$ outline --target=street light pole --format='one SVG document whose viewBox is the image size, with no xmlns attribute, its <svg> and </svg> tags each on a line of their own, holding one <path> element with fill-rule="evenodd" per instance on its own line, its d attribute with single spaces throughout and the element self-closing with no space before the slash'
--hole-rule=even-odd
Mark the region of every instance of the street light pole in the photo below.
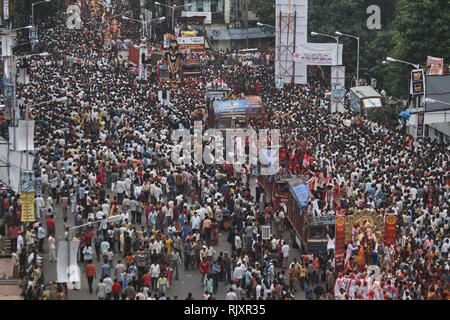
<svg viewBox="0 0 450 320">
<path fill-rule="evenodd" d="M 31 23 L 34 27 L 34 6 L 41 3 L 49 2 L 52 0 L 43 0 L 45 1 L 35 2 L 37 3 L 32 3 L 32 10 Z"/>
<path fill-rule="evenodd" d="M 387 57 L 385 60 L 389 62 L 397 62 L 413 66 L 417 69 L 421 66 L 418 64 L 416 64 L 409 62 L 397 59 L 391 57 Z"/>
<path fill-rule="evenodd" d="M 122 16 L 122 19 L 130 20 L 133 21 L 138 22 L 142 24 L 142 35 L 144 39 L 145 37 L 145 27 L 147 23 L 145 20 L 139 20 L 132 18 L 124 16 Z M 161 17 L 159 18 L 153 19 L 147 22 L 149 22 L 149 23 L 153 21 L 158 21 L 165 20 L 165 17 Z"/>
<path fill-rule="evenodd" d="M 311 36 L 323 36 L 335 39 L 337 44 L 336 53 L 336 67 L 339 66 L 339 35 L 335 36 L 330 35 L 316 32 L 311 32 Z"/>
<path fill-rule="evenodd" d="M 175 34 L 174 27 L 175 12 L 175 7 L 172 7 L 172 32 L 174 32 Z"/>
<path fill-rule="evenodd" d="M 390 62 L 397 62 L 412 66 L 416 69 L 419 69 L 421 65 L 397 59 L 391 57 L 387 57 L 384 62 L 382 63 L 387 64 Z M 418 116 L 417 116 L 419 105 L 419 96 L 417 95 L 415 100 L 416 116 L 416 126 L 414 134 L 415 141 L 417 139 L 418 121 Z M 412 81 L 411 78 L 410 81 Z"/>
<path fill-rule="evenodd" d="M 356 82 L 356 86 L 360 85 L 359 84 L 359 73 L 360 55 L 360 37 L 342 33 L 338 31 L 335 31 L 335 34 L 341 36 L 345 36 L 357 39 L 357 71 Z"/>
<path fill-rule="evenodd" d="M 358 46 L 357 51 L 357 79 L 356 86 L 360 85 L 359 84 L 359 74 L 360 58 L 360 37 L 357 37 L 357 48 Z"/>
<path fill-rule="evenodd" d="M 257 26 L 263 27 L 266 26 L 264 27 L 277 28 L 274 26 L 270 25 L 258 22 L 257 21 Z"/>
<path fill-rule="evenodd" d="M 154 5 L 164 6 L 170 8 L 172 11 L 172 32 L 174 32 L 174 28 L 175 14 L 175 10 L 178 8 L 183 7 L 190 6 L 193 4 L 189 3 L 182 5 L 178 5 L 178 6 L 174 4 L 175 5 L 171 6 L 157 2 L 153 2 L 156 4 Z"/>
<path fill-rule="evenodd" d="M 335 36 L 330 35 L 316 32 L 311 32 L 311 36 L 322 36 L 331 38 L 335 39 L 337 44 L 336 49 L 336 63 L 335 68 L 336 66 L 337 77 L 339 74 L 338 68 L 339 64 L 339 35 Z M 337 109 L 338 103 L 336 106 L 336 112 L 338 111 Z M 333 88 L 331 88 L 332 92 L 333 92 Z M 331 100 L 334 101 L 336 100 Z M 332 94 L 333 97 L 333 93 Z M 331 111 L 333 111 L 332 109 Z"/>
</svg>

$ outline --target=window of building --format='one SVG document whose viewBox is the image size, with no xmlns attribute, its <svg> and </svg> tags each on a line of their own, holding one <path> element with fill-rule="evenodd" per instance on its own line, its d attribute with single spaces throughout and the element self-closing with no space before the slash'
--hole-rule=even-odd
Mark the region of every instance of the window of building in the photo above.
<svg viewBox="0 0 450 320">
<path fill-rule="evenodd" d="M 204 7 L 203 0 L 199 0 L 201 1 L 197 1 L 197 10 L 198 12 L 202 12 L 204 11 Z"/>
<path fill-rule="evenodd" d="M 219 1 L 217 0 L 211 0 L 210 4 L 210 8 L 211 12 L 217 12 L 218 6 L 217 2 Z"/>
</svg>

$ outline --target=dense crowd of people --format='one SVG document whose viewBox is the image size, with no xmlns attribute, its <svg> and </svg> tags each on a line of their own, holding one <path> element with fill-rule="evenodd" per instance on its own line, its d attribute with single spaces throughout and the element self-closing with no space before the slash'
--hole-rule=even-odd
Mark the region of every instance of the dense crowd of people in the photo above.
<svg viewBox="0 0 450 320">
<path fill-rule="evenodd" d="M 266 53 L 257 56 L 258 66 L 244 64 L 229 52 L 207 54 L 201 77 L 185 80 L 182 85 L 158 82 L 154 73 L 145 81 L 137 80 L 127 63 L 119 58 L 117 50 L 104 51 L 100 29 L 105 23 L 101 16 L 94 15 L 86 3 L 81 3 L 83 30 L 68 30 L 61 18 L 44 23 L 40 30 L 42 40 L 35 46 L 36 53 L 45 47 L 51 56 L 31 58 L 30 84 L 16 87 L 20 108 L 66 95 L 67 102 L 45 104 L 30 110 L 30 118 L 35 120 L 35 156 L 33 168 L 36 176 L 35 223 L 21 223 L 21 196 L 6 188 L 1 194 L 2 238 L 9 237 L 17 276 L 22 277 L 25 299 L 69 299 L 68 285 L 58 283 L 46 284 L 42 270 L 43 256 L 50 262 L 56 261 L 56 221 L 63 221 L 65 239 L 80 240 L 79 252 L 80 272 L 85 274 L 90 293 L 102 300 L 170 300 L 170 288 L 174 281 L 180 281 L 179 270 L 197 270 L 201 275 L 202 299 L 215 299 L 219 286 L 227 286 L 226 300 L 291 300 L 304 293 L 307 299 L 372 300 L 444 300 L 449 298 L 449 221 L 448 208 L 450 203 L 449 146 L 404 136 L 351 111 L 341 114 L 329 114 L 323 83 L 311 69 L 308 85 L 285 85 L 282 90 L 275 88 L 274 67 Z M 398 218 L 397 242 L 393 245 L 383 241 L 375 231 L 370 234 L 363 225 L 353 225 L 352 238 L 346 246 L 345 271 L 334 273 L 334 233 L 329 234 L 329 252 L 320 255 L 306 252 L 294 258 L 290 252 L 292 245 L 284 235 L 286 210 L 262 200 L 259 180 L 250 166 L 236 172 L 231 165 L 174 165 L 171 160 L 174 144 L 171 139 L 172 130 L 183 128 L 193 130 L 194 121 L 202 120 L 205 129 L 208 112 L 205 100 L 205 86 L 215 79 L 222 79 L 231 89 L 230 95 L 260 95 L 266 107 L 263 116 L 250 120 L 253 128 L 281 129 L 280 165 L 282 173 L 308 175 L 311 196 L 304 214 L 318 216 L 342 214 L 350 215 L 361 209 L 376 210 L 381 216 L 394 212 Z M 139 26 L 123 20 L 121 33 L 124 38 L 139 39 Z M 219 241 L 218 231 L 225 232 L 230 249 L 219 253 L 213 248 Z M 168 89 L 171 106 L 163 106 L 158 100 L 158 90 Z M 118 17 L 129 14 L 126 4 L 116 3 L 112 14 Z M 266 225 L 272 226 L 272 239 L 263 241 L 261 228 Z M 102 270 L 97 270 L 95 261 L 100 262 Z M 113 223 L 110 219 L 115 216 L 122 216 Z"/>
</svg>

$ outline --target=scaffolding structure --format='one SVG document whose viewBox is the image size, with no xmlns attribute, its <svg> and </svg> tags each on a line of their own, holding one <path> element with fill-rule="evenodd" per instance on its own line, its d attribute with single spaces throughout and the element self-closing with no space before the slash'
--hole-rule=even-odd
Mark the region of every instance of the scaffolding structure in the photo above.
<svg viewBox="0 0 450 320">
<path fill-rule="evenodd" d="M 283 83 L 307 84 L 307 65 L 300 63 L 295 63 L 294 58 L 294 54 L 296 51 L 296 45 L 300 43 L 307 43 L 307 27 L 308 5 L 308 0 L 276 0 L 276 33 L 275 56 L 275 75 L 276 79 L 282 79 Z"/>
</svg>

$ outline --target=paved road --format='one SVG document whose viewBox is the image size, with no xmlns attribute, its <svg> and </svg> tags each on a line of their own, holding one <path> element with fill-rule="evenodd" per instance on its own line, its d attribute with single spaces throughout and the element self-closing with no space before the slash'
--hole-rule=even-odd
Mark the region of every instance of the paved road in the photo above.
<svg viewBox="0 0 450 320">
<path fill-rule="evenodd" d="M 193 297 L 198 300 L 202 298 L 203 289 L 200 282 L 201 277 L 198 269 L 184 271 L 184 264 L 179 267 L 179 281 L 174 281 L 168 290 L 166 295 L 172 298 L 174 294 L 178 294 L 179 299 L 184 299 L 190 291 L 193 293 Z M 71 290 L 69 299 L 76 300 L 96 300 L 95 289 L 98 281 L 100 277 L 94 280 L 94 294 L 89 294 L 87 279 L 83 271 L 84 266 L 81 262 L 79 265 L 81 273 L 81 290 Z M 46 283 L 57 280 L 56 269 L 56 262 L 48 262 L 48 254 L 43 254 L 45 260 L 43 268 Z M 60 206 L 56 204 L 56 237 L 57 241 L 64 240 L 64 235 L 62 213 Z M 221 252 L 231 252 L 231 246 L 226 240 L 226 233 L 221 233 L 219 236 L 218 246 L 213 246 L 217 253 L 216 256 Z M 216 300 L 224 300 L 226 295 L 226 284 L 223 282 L 219 282 L 218 290 L 216 296 Z M 299 256 L 299 249 L 291 249 L 290 260 Z M 94 257 L 94 263 L 97 269 L 97 273 L 101 273 L 101 262 L 97 262 Z M 296 294 L 296 299 L 304 299 L 304 293 L 300 292 Z M 124 262 L 124 257 L 114 256 L 114 265 L 120 259 Z M 68 223 L 73 222 L 73 215 L 69 213 Z M 47 240 L 44 246 L 45 251 L 48 253 Z M 251 184 L 253 188 L 254 182 L 252 178 Z M 289 236 L 286 233 L 286 238 Z"/>
</svg>

